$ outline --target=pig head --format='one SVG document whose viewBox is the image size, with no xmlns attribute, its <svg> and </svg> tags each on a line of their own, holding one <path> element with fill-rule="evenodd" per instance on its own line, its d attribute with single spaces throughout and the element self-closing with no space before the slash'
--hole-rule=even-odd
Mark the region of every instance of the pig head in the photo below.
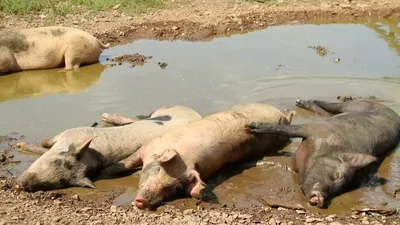
<svg viewBox="0 0 400 225">
<path fill-rule="evenodd" d="M 333 155 L 316 157 L 308 164 L 302 177 L 301 178 L 301 189 L 309 201 L 310 205 L 319 207 L 323 207 L 327 198 L 337 195 L 347 188 L 353 179 L 356 171 L 364 168 L 368 165 L 377 161 L 376 157 L 370 155 L 359 153 L 340 153 Z"/>
<path fill-rule="evenodd" d="M 95 188 L 94 184 L 86 177 L 87 171 L 87 163 L 82 162 L 82 155 L 89 149 L 89 145 L 96 136 L 92 136 L 78 141 L 69 145 L 68 149 L 57 151 L 48 151 L 35 161 L 28 170 L 18 177 L 17 182 L 17 188 L 23 190 L 32 192 L 40 190 L 48 190 L 76 186 L 82 187 Z"/>
<path fill-rule="evenodd" d="M 140 181 L 139 182 L 139 191 L 135 199 L 135 204 L 138 208 L 145 209 L 143 208 L 151 209 L 161 204 L 165 200 L 173 198 L 180 192 L 184 191 L 189 195 L 195 198 L 200 198 L 202 190 L 206 188 L 206 184 L 201 179 L 199 174 L 195 169 L 189 168 L 176 150 L 172 149 L 168 149 L 160 154 L 153 154 L 153 161 L 149 163 L 143 168 Z"/>
</svg>

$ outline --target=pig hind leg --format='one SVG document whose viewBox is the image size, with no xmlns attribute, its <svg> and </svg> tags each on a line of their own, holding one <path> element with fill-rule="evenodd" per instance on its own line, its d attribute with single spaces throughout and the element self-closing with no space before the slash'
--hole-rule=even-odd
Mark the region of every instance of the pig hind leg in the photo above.
<svg viewBox="0 0 400 225">
<path fill-rule="evenodd" d="M 101 170 L 97 176 L 98 179 L 104 179 L 113 177 L 121 174 L 127 172 L 131 171 L 138 167 L 142 165 L 142 160 L 140 156 L 140 148 L 139 150 L 127 158 L 120 161 L 105 168 Z"/>
<path fill-rule="evenodd" d="M 79 68 L 81 63 L 81 58 L 72 53 L 65 52 L 65 70 L 70 70 Z"/>
<path fill-rule="evenodd" d="M 330 116 L 344 112 L 345 106 L 349 103 L 329 103 L 324 101 L 316 100 L 307 100 L 300 99 L 296 100 L 296 106 L 325 116 Z"/>
<path fill-rule="evenodd" d="M 334 115 L 339 114 L 345 112 L 362 112 L 370 110 L 374 108 L 374 103 L 369 101 L 362 100 L 345 102 L 341 103 L 329 103 L 324 101 L 318 100 L 305 100 L 299 99 L 295 102 L 298 107 L 306 109 L 323 115 Z"/>
<path fill-rule="evenodd" d="M 257 134 L 255 133 L 262 134 L 269 134 L 282 136 L 294 138 L 307 138 L 308 136 L 307 132 L 305 128 L 305 125 L 279 125 L 262 122 L 254 122 L 249 125 L 249 129 L 250 133 Z"/>
</svg>

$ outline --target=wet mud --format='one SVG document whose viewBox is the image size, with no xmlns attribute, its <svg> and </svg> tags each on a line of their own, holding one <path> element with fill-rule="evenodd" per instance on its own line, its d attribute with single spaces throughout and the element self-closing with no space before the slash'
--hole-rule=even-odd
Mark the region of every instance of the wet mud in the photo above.
<svg viewBox="0 0 400 225">
<path fill-rule="evenodd" d="M 325 56 L 331 52 L 325 47 L 318 45 L 316 46 L 309 46 L 308 48 L 315 50 L 317 55 L 322 56 L 322 57 Z"/>
<path fill-rule="evenodd" d="M 127 54 L 120 56 L 119 56 L 112 58 L 107 58 L 106 61 L 115 62 L 109 65 L 111 66 L 122 65 L 122 63 L 127 63 L 131 64 L 131 67 L 139 66 L 143 66 L 148 61 L 146 60 L 154 58 L 151 56 L 146 56 L 136 53 L 134 54 Z"/>
<path fill-rule="evenodd" d="M 345 96 L 337 96 L 337 100 L 341 101 L 342 102 L 346 102 L 354 100 L 367 100 L 379 102 L 383 102 L 385 100 L 382 100 L 375 96 L 370 95 L 362 96 L 354 96 L 349 95 Z"/>
</svg>

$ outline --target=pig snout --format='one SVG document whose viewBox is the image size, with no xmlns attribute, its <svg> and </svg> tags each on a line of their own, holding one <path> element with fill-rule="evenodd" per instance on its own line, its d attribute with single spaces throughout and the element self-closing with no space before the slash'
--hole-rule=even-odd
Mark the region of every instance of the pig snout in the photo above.
<svg viewBox="0 0 400 225">
<path fill-rule="evenodd" d="M 309 203 L 311 206 L 315 206 L 321 208 L 324 206 L 324 198 L 321 194 L 320 192 L 313 192 L 310 197 L 309 199 Z"/>
<path fill-rule="evenodd" d="M 139 196 L 137 196 L 134 201 L 134 203 L 137 208 L 142 209 L 146 208 L 146 203 L 143 197 Z"/>
</svg>

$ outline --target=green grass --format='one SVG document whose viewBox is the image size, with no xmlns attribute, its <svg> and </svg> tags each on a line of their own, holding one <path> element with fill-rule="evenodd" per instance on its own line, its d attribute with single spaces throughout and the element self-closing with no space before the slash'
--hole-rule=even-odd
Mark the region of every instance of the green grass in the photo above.
<svg viewBox="0 0 400 225">
<path fill-rule="evenodd" d="M 116 5 L 120 5 L 118 10 L 131 13 L 145 12 L 149 10 L 154 9 L 160 8 L 164 5 L 163 0 L 0 0 L 0 12 L 10 13 L 14 14 L 23 15 L 31 14 L 46 11 L 47 13 L 54 14 L 60 16 L 65 15 L 71 13 L 78 13 L 89 10 L 96 11 L 100 11 L 104 10 L 111 9 Z"/>
</svg>

